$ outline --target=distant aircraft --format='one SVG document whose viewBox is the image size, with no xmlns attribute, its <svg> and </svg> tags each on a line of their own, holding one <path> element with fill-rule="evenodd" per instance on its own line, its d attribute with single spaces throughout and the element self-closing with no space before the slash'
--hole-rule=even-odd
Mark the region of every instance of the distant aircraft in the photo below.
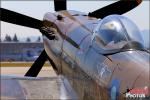
<svg viewBox="0 0 150 100">
<path fill-rule="evenodd" d="M 116 100 L 127 99 L 136 95 L 129 92 L 136 88 L 140 88 L 145 89 L 149 88 L 149 59 L 150 55 L 148 51 L 143 47 L 142 42 L 143 42 L 139 30 L 133 22 L 127 18 L 121 15 L 129 11 L 134 8 L 140 4 L 142 0 L 121 0 L 102 8 L 87 14 L 82 12 L 77 11 L 67 10 L 66 0 L 54 0 L 55 8 L 55 13 L 48 12 L 44 16 L 43 21 L 8 10 L 1 8 L 1 21 L 28 27 L 40 30 L 40 31 L 43 36 L 44 46 L 44 50 L 25 75 L 25 77 L 35 77 L 37 76 L 46 60 L 48 59 L 54 69 L 58 75 L 62 75 L 64 79 L 66 84 L 71 87 L 72 92 L 69 93 L 75 93 L 78 99 L 91 100 Z"/>
</svg>

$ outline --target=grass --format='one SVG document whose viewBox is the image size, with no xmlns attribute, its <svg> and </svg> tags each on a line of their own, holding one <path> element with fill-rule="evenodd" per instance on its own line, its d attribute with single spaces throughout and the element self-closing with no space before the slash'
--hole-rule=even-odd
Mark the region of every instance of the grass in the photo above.
<svg viewBox="0 0 150 100">
<path fill-rule="evenodd" d="M 33 62 L 0 62 L 0 66 L 1 65 L 0 67 L 30 67 L 32 66 Z M 43 65 L 47 67 L 48 66 L 50 66 L 49 62 L 47 62 Z"/>
</svg>

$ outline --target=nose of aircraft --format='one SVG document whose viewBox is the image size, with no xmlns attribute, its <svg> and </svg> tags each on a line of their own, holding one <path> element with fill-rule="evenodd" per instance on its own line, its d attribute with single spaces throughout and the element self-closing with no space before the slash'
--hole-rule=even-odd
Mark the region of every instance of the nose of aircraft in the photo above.
<svg viewBox="0 0 150 100">
<path fill-rule="evenodd" d="M 120 93 L 123 93 L 127 91 L 127 89 L 142 88 L 149 87 L 150 82 L 149 79 L 149 73 L 150 61 L 149 63 L 150 58 L 150 54 L 146 52 L 140 51 L 126 51 L 128 52 L 123 52 L 112 55 L 110 57 L 112 60 L 117 66 L 114 71 L 112 77 L 112 81 L 117 79 L 117 80 L 121 81 L 119 82 L 120 88 Z"/>
</svg>

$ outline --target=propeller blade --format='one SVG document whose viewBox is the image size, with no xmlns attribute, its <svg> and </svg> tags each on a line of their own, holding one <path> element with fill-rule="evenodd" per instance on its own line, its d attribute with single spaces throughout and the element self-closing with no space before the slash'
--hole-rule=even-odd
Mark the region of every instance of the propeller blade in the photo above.
<svg viewBox="0 0 150 100">
<path fill-rule="evenodd" d="M 47 59 L 47 55 L 45 51 L 46 50 L 43 50 L 39 57 L 37 59 L 33 64 L 26 74 L 24 75 L 27 76 L 32 77 L 36 77 L 42 68 L 44 64 Z"/>
<path fill-rule="evenodd" d="M 102 8 L 97 10 L 90 13 L 89 12 L 89 16 L 99 18 L 103 18 L 109 15 L 114 14 L 119 14 L 120 15 L 125 13 L 131 10 L 139 5 L 142 1 L 143 0 L 121 0 L 119 1 L 114 3 Z"/>
<path fill-rule="evenodd" d="M 41 29 L 40 28 L 42 25 L 42 21 L 39 20 L 25 15 L 17 13 L 13 11 L 8 10 L 3 8 L 0 8 L 1 13 L 1 17 L 0 20 L 6 22 L 19 25 L 28 27 L 37 29 Z"/>
<path fill-rule="evenodd" d="M 66 0 L 54 0 L 55 11 L 57 11 L 66 10 L 67 8 L 67 4 Z"/>
</svg>

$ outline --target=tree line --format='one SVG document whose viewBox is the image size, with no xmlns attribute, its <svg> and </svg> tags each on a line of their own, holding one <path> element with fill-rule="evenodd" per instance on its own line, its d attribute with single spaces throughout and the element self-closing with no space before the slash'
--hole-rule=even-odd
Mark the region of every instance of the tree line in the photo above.
<svg viewBox="0 0 150 100">
<path fill-rule="evenodd" d="M 12 37 L 9 35 L 7 33 L 3 41 L 6 42 L 20 42 L 16 34 L 15 33 L 13 37 Z M 39 36 L 35 42 L 41 42 L 41 37 Z M 31 42 L 31 41 L 30 37 L 27 37 L 25 42 Z M 0 43 L 2 41 L 0 38 Z"/>
</svg>

